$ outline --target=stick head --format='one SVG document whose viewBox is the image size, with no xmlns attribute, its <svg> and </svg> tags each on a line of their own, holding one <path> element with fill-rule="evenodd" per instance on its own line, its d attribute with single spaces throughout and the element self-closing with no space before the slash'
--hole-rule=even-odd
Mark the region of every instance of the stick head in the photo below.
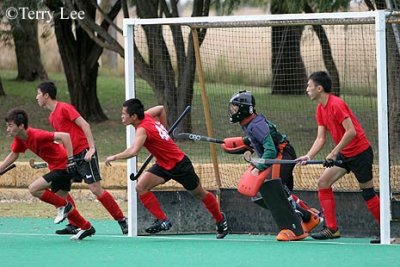
<svg viewBox="0 0 400 267">
<path fill-rule="evenodd" d="M 243 154 L 243 158 L 246 162 L 251 163 L 252 163 L 252 159 L 251 157 L 252 153 L 251 151 L 247 151 Z"/>
<path fill-rule="evenodd" d="M 34 159 L 30 159 L 29 162 L 31 168 L 38 169 L 44 168 L 48 167 L 47 163 L 43 162 L 37 163 L 36 164 Z"/>
<path fill-rule="evenodd" d="M 171 137 L 175 139 L 179 138 L 178 137 L 178 133 L 179 135 L 178 130 L 176 127 L 172 132 Z"/>
<path fill-rule="evenodd" d="M 133 173 L 131 173 L 130 176 L 130 180 L 133 181 L 137 180 L 138 176 L 137 178 L 136 175 Z"/>
<path fill-rule="evenodd" d="M 29 162 L 31 168 L 35 168 L 35 160 L 34 159 L 30 159 Z"/>
</svg>

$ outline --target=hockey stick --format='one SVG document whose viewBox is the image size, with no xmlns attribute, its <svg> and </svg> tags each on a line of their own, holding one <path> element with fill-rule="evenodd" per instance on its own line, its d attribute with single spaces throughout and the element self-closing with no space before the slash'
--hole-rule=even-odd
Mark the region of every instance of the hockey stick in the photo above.
<svg viewBox="0 0 400 267">
<path fill-rule="evenodd" d="M 134 181 L 138 179 L 138 178 L 143 172 L 147 166 L 151 161 L 153 157 L 154 156 L 150 154 L 142 165 L 138 172 L 137 171 L 136 175 L 133 173 L 130 174 L 130 180 Z M 178 118 L 171 127 L 168 132 L 168 134 L 171 134 L 175 129 L 187 113 L 189 113 L 191 109 L 191 106 L 187 106 L 180 116 Z"/>
<path fill-rule="evenodd" d="M 255 158 L 251 157 L 251 153 L 250 151 L 246 151 L 243 156 L 244 160 L 247 162 L 251 163 L 252 165 L 263 164 L 296 164 L 300 161 L 294 160 L 289 160 L 281 159 L 283 160 L 275 159 L 265 159 Z M 326 161 L 324 160 L 310 160 L 306 161 L 306 164 L 322 164 Z M 338 160 L 334 162 L 335 165 L 340 164 L 343 162 L 340 160 Z"/>
<path fill-rule="evenodd" d="M 38 169 L 47 168 L 48 166 L 49 165 L 45 162 L 37 162 L 33 159 L 30 159 L 29 161 L 30 167 L 34 169 Z M 85 160 L 84 159 L 75 159 L 76 162 L 80 162 Z"/>
<path fill-rule="evenodd" d="M 29 161 L 30 167 L 34 169 L 38 169 L 47 168 L 48 166 L 49 165 L 45 162 L 35 162 L 35 160 L 34 159 L 30 159 Z"/>
<path fill-rule="evenodd" d="M 0 172 L 0 175 L 2 175 L 6 173 L 12 169 L 16 167 L 16 165 L 14 164 L 12 164 L 10 165 L 3 169 L 4 170 Z"/>
<path fill-rule="evenodd" d="M 219 139 L 209 137 L 191 133 L 175 133 L 175 130 L 173 133 L 173 137 L 177 139 L 190 140 L 195 141 L 199 141 L 215 143 L 222 144 L 224 143 L 224 141 Z"/>
</svg>

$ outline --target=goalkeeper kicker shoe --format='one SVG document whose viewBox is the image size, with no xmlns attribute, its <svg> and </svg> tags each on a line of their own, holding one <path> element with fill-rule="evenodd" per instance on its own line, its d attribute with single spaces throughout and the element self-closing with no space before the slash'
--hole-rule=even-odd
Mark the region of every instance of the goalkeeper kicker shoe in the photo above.
<svg viewBox="0 0 400 267">
<path fill-rule="evenodd" d="M 90 236 L 94 235 L 95 233 L 96 232 L 94 227 L 92 226 L 88 229 L 84 229 L 86 230 L 80 229 L 79 228 L 79 232 L 75 235 L 70 238 L 72 240 L 82 240 L 87 237 Z"/>
<path fill-rule="evenodd" d="M 321 225 L 324 220 L 323 217 L 317 216 L 319 215 L 313 214 L 311 211 L 311 215 L 309 221 L 305 222 L 302 223 L 304 231 L 308 233 L 309 233 L 315 228 L 320 225 Z"/>
<path fill-rule="evenodd" d="M 66 202 L 68 203 L 64 206 L 57 208 L 57 215 L 54 221 L 55 224 L 59 224 L 60 223 L 66 219 L 69 213 L 70 212 L 72 211 L 74 207 L 73 206 L 70 202 Z"/>
<path fill-rule="evenodd" d="M 305 239 L 307 236 L 308 238 L 308 233 L 304 232 L 304 233 L 298 236 L 296 235 L 295 234 L 292 230 L 288 229 L 284 229 L 280 231 L 276 237 L 276 240 L 279 241 L 297 241 Z"/>
<path fill-rule="evenodd" d="M 156 219 L 152 225 L 145 229 L 146 232 L 152 234 L 159 233 L 157 232 L 165 231 L 169 230 L 172 226 L 172 224 L 168 219 L 164 220 L 162 220 Z"/>
<path fill-rule="evenodd" d="M 223 239 L 229 232 L 228 224 L 226 218 L 225 214 L 221 212 L 222 216 L 223 216 L 223 220 L 221 222 L 217 223 L 216 227 L 217 233 L 216 238 L 219 239 Z"/>
</svg>

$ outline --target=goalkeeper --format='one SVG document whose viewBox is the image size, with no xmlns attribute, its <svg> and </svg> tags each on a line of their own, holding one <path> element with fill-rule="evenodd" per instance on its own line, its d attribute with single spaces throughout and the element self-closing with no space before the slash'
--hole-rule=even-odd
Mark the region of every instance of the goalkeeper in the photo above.
<svg viewBox="0 0 400 267">
<path fill-rule="evenodd" d="M 269 209 L 280 230 L 276 238 L 279 241 L 285 241 L 300 240 L 308 236 L 308 233 L 321 223 L 324 220 L 319 216 L 318 211 L 307 206 L 304 202 L 291 192 L 293 188 L 293 171 L 295 164 L 276 164 L 272 165 L 259 164 L 252 166 L 243 174 L 242 178 L 253 184 L 257 177 L 261 178 L 262 182 L 256 197 L 252 197 L 252 200 L 259 205 Z M 254 150 L 260 158 L 267 159 L 296 159 L 296 154 L 294 149 L 289 142 L 286 137 L 278 132 L 275 125 L 269 121 L 262 115 L 257 114 L 255 108 L 255 99 L 251 92 L 245 91 L 240 91 L 233 95 L 229 103 L 230 123 L 239 123 L 246 136 L 242 137 L 225 138 L 225 143 L 221 145 L 225 152 L 237 154 L 245 152 L 247 150 Z M 298 214 L 300 214 L 301 220 L 299 220 Z"/>
</svg>

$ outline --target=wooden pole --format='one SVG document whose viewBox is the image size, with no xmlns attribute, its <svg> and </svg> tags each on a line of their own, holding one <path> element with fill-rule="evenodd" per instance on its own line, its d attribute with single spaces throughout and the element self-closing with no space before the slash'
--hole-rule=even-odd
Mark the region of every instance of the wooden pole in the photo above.
<svg viewBox="0 0 400 267">
<path fill-rule="evenodd" d="M 194 45 L 195 54 L 196 62 L 196 70 L 199 80 L 201 90 L 201 94 L 206 124 L 207 132 L 208 137 L 214 137 L 213 133 L 211 117 L 210 113 L 208 97 L 207 95 L 204 76 L 200 54 L 200 48 L 198 36 L 198 33 L 196 29 L 192 28 L 192 34 Z M 217 196 L 218 203 L 220 203 L 220 194 L 221 182 L 218 162 L 216 150 L 214 143 L 210 143 L 210 150 L 214 171 L 217 187 L 216 198 Z"/>
</svg>

